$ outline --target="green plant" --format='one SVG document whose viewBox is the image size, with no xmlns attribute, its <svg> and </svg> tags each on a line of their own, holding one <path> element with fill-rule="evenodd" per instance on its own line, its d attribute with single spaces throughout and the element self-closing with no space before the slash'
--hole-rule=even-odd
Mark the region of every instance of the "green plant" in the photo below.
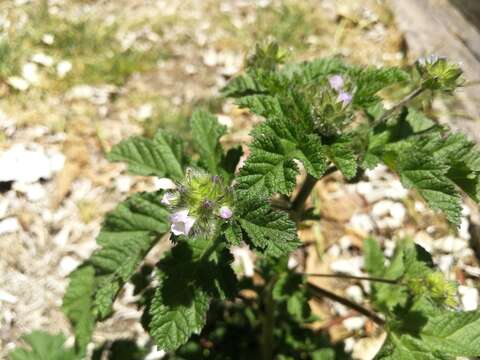
<svg viewBox="0 0 480 360">
<path fill-rule="evenodd" d="M 130 173 L 146 176 L 168 177 L 177 183 L 175 189 L 132 195 L 107 215 L 97 242 L 100 247 L 82 266 L 73 272 L 62 308 L 72 324 L 76 336 L 75 351 L 82 358 L 96 324 L 112 315 L 114 301 L 126 282 L 133 282 L 143 310 L 142 323 L 158 346 L 167 351 L 170 359 L 233 359 L 253 357 L 267 359 L 340 359 L 346 355 L 329 343 L 328 338 L 305 325 L 315 320 L 309 305 L 309 299 L 330 298 L 356 310 L 386 329 L 389 335 L 376 359 L 453 359 L 457 356 L 480 356 L 480 311 L 462 312 L 456 310 L 455 286 L 436 270 L 428 252 L 407 239 L 399 243 L 392 259 L 387 262 L 378 243 L 372 239 L 365 240 L 365 267 L 372 277 L 362 278 L 372 282 L 372 311 L 308 282 L 308 275 L 287 267 L 289 254 L 300 246 L 296 228 L 308 214 L 305 204 L 316 182 L 323 177 L 337 171 L 351 182 L 359 181 L 364 170 L 384 163 L 399 176 L 404 186 L 418 192 L 433 209 L 443 212 L 452 225 L 459 225 L 461 209 L 461 190 L 478 202 L 479 191 L 480 155 L 471 141 L 426 117 L 422 112 L 408 106 L 411 100 L 428 91 L 451 91 L 462 83 L 458 65 L 433 57 L 418 62 L 418 82 L 402 69 L 351 66 L 334 57 L 295 64 L 281 64 L 285 56 L 274 43 L 257 47 L 256 53 L 247 61 L 246 73 L 232 80 L 223 90 L 225 95 L 236 99 L 236 104 L 266 119 L 253 129 L 248 158 L 240 170 L 236 170 L 243 153 L 241 146 L 225 150 L 219 141 L 226 131 L 211 114 L 203 110 L 194 111 L 191 121 L 193 157 L 186 154 L 184 140 L 160 129 L 152 139 L 134 137 L 117 144 L 108 155 L 109 160 L 127 163 Z M 232 268 L 231 246 L 246 243 L 257 255 L 256 271 L 259 282 L 243 277 L 238 278 Z M 384 109 L 378 91 L 394 85 L 415 88 L 412 92 L 389 110 Z M 142 264 L 147 253 L 160 241 L 166 241 L 169 233 L 172 246 L 152 268 Z M 292 197 L 300 171 L 298 161 L 307 175 L 296 196 Z"/>
</svg>

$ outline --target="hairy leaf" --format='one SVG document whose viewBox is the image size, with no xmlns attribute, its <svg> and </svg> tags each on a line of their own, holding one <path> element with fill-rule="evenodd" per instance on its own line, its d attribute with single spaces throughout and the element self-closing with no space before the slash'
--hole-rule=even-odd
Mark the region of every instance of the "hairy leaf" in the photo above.
<svg viewBox="0 0 480 360">
<path fill-rule="evenodd" d="M 222 147 L 219 141 L 220 137 L 225 134 L 226 130 L 225 126 L 219 124 L 215 116 L 206 111 L 198 110 L 193 113 L 191 122 L 193 141 L 196 149 L 200 157 L 200 163 L 212 174 L 220 175 L 220 165 L 224 156 Z"/>
<path fill-rule="evenodd" d="M 95 314 L 93 306 L 93 296 L 95 288 L 95 270 L 93 266 L 88 265 L 79 268 L 70 275 L 70 281 L 63 299 L 63 303 L 62 307 L 63 311 L 72 324 L 74 329 L 77 352 L 81 355 L 85 354 L 86 347 L 90 341 L 95 324 Z"/>
<path fill-rule="evenodd" d="M 299 241 L 296 232 L 295 224 L 289 219 L 287 214 L 283 212 L 272 210 L 267 199 L 259 197 L 255 195 L 247 196 L 239 206 L 239 212 L 238 216 L 240 225 L 248 236 L 248 239 L 255 248 L 269 256 L 278 257 L 289 253 L 299 246 Z"/>
<path fill-rule="evenodd" d="M 152 175 L 160 177 L 167 177 L 178 180 L 183 177 L 183 169 L 182 146 L 180 141 L 162 130 L 158 131 L 153 140 L 148 139 L 141 137 L 132 137 L 114 146 L 106 158 L 113 162 L 124 162 L 128 164 L 128 170 L 134 174 L 147 176 Z"/>
</svg>

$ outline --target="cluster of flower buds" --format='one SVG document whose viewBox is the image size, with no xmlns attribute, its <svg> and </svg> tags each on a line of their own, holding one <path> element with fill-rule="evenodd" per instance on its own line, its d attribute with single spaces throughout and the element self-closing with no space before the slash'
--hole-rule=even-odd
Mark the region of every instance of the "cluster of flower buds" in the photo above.
<svg viewBox="0 0 480 360">
<path fill-rule="evenodd" d="M 455 307 L 459 304 L 456 295 L 456 288 L 455 284 L 447 280 L 441 272 L 433 272 L 422 278 L 413 279 L 409 280 L 407 285 L 414 295 L 421 296 L 426 294 L 434 301 L 439 304 L 448 306 L 449 307 Z"/>
<path fill-rule="evenodd" d="M 464 81 L 462 75 L 463 73 L 458 63 L 449 62 L 446 57 L 440 57 L 436 55 L 429 55 L 431 56 L 421 58 L 417 60 L 416 65 L 417 69 L 422 77 L 424 82 L 424 86 L 429 89 L 434 90 L 452 91 L 457 87 L 462 85 Z"/>
<path fill-rule="evenodd" d="M 187 169 L 185 179 L 177 185 L 176 189 L 167 191 L 162 198 L 161 203 L 169 208 L 172 213 L 170 217 L 171 225 L 171 231 L 175 236 L 183 235 L 187 236 L 191 233 L 210 233 L 214 231 L 220 222 L 227 221 L 233 217 L 233 196 L 232 189 L 224 184 L 223 180 L 218 176 L 212 176 L 200 170 L 189 169 Z"/>
<path fill-rule="evenodd" d="M 316 125 L 317 128 L 322 135 L 329 136 L 334 135 L 340 132 L 351 122 L 352 114 L 351 104 L 353 97 L 352 92 L 348 90 L 349 86 L 345 78 L 337 74 L 328 78 L 328 86 L 323 87 L 320 92 L 315 94 L 313 99 L 314 105 L 313 110 L 313 114 Z"/>
</svg>

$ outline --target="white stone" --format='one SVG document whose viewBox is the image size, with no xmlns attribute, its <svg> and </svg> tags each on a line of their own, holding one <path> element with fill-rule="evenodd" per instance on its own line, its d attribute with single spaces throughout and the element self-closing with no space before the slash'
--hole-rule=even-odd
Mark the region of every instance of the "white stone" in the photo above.
<svg viewBox="0 0 480 360">
<path fill-rule="evenodd" d="M 386 333 L 384 333 L 377 337 L 367 337 L 359 339 L 355 344 L 353 348 L 352 355 L 353 360 L 373 360 L 385 341 Z"/>
<path fill-rule="evenodd" d="M 53 34 L 47 33 L 42 36 L 42 42 L 47 45 L 52 45 L 54 42 L 55 38 Z"/>
<path fill-rule="evenodd" d="M 29 62 L 25 64 L 24 64 L 22 68 L 22 77 L 31 84 L 34 85 L 38 84 L 40 82 L 40 78 L 38 72 L 38 65 L 34 63 Z"/>
<path fill-rule="evenodd" d="M 365 325 L 366 320 L 365 317 L 361 316 L 357 316 L 353 317 L 350 317 L 342 321 L 343 325 L 346 329 L 350 331 L 354 331 L 362 329 Z"/>
<path fill-rule="evenodd" d="M 171 190 L 176 188 L 176 185 L 171 179 L 167 178 L 154 178 L 154 186 L 156 190 Z"/>
<path fill-rule="evenodd" d="M 22 91 L 24 91 L 28 89 L 30 85 L 30 83 L 26 80 L 20 77 L 16 76 L 12 76 L 7 79 L 7 83 L 12 87 L 17 90 Z"/>
<path fill-rule="evenodd" d="M 43 53 L 37 53 L 32 56 L 31 60 L 36 63 L 42 65 L 46 67 L 51 67 L 54 63 L 54 61 L 52 57 Z"/>
<path fill-rule="evenodd" d="M 57 153 L 47 154 L 40 146 L 33 150 L 28 149 L 24 144 L 16 144 L 6 151 L 0 154 L 0 182 L 15 181 L 23 183 L 32 183 L 37 181 L 42 178 L 47 179 L 51 178 L 54 172 L 59 171 L 63 166 L 65 158 L 63 154 Z"/>
<path fill-rule="evenodd" d="M 347 288 L 345 293 L 348 298 L 357 303 L 362 303 L 364 296 L 363 297 L 363 292 L 361 287 L 357 285 L 352 285 Z"/>
<path fill-rule="evenodd" d="M 64 61 L 60 61 L 56 66 L 56 69 L 57 75 L 61 78 L 65 77 L 72 69 L 72 64 L 71 62 L 67 60 L 62 60 Z"/>
<path fill-rule="evenodd" d="M 468 243 L 466 240 L 450 235 L 447 236 L 439 239 L 437 239 L 433 244 L 434 248 L 438 250 L 442 251 L 446 253 L 453 253 L 458 252 L 468 247 Z"/>
<path fill-rule="evenodd" d="M 16 217 L 10 217 L 0 221 L 0 235 L 2 235 L 15 232 L 19 230 L 20 230 L 20 224 L 17 219 Z"/>
<path fill-rule="evenodd" d="M 231 128 L 233 126 L 233 122 L 231 117 L 230 117 L 226 115 L 221 114 L 217 115 L 218 122 L 222 125 L 226 126 L 229 128 Z"/>
<path fill-rule="evenodd" d="M 139 120 L 145 120 L 152 117 L 153 113 L 153 105 L 149 103 L 148 103 L 140 106 L 137 111 L 136 115 Z"/>
<path fill-rule="evenodd" d="M 34 202 L 40 201 L 41 200 L 45 198 L 47 194 L 45 188 L 39 183 L 31 183 L 27 184 L 18 182 L 14 182 L 13 189 L 18 192 L 24 193 L 29 201 Z"/>
<path fill-rule="evenodd" d="M 213 67 L 213 66 L 217 65 L 218 59 L 218 53 L 213 49 L 208 49 L 203 55 L 203 61 L 205 65 Z"/>
<path fill-rule="evenodd" d="M 13 304 L 17 302 L 17 297 L 7 292 L 0 289 L 0 302 L 7 302 Z"/>
<path fill-rule="evenodd" d="M 155 346 L 157 345 L 153 346 L 151 352 L 148 354 L 146 356 L 144 360 L 159 360 L 164 358 L 166 354 L 166 352 L 162 350 L 159 350 L 157 346 Z"/>
<path fill-rule="evenodd" d="M 118 176 L 115 180 L 115 184 L 118 191 L 122 193 L 127 193 L 131 188 L 133 182 L 131 177 L 129 176 Z"/>
<path fill-rule="evenodd" d="M 70 256 L 66 256 L 61 259 L 59 266 L 59 275 L 63 277 L 65 277 L 68 275 L 79 266 L 81 262 L 78 260 Z"/>
<path fill-rule="evenodd" d="M 462 305 L 465 311 L 472 311 L 477 309 L 478 308 L 479 300 L 479 293 L 477 288 L 460 285 L 458 288 L 458 291 L 460 295 Z"/>
<path fill-rule="evenodd" d="M 340 259 L 333 261 L 330 265 L 330 269 L 334 272 L 352 275 L 355 276 L 361 276 L 362 274 L 363 263 L 364 263 L 363 257 L 359 256 L 355 256 L 357 257 L 353 257 L 346 259 Z"/>
<path fill-rule="evenodd" d="M 3 198 L 0 198 L 0 218 L 4 218 L 7 214 L 7 213 L 9 206 L 9 201 L 5 198 L 1 197 Z"/>
<path fill-rule="evenodd" d="M 351 218 L 349 222 L 349 225 L 352 229 L 357 230 L 366 234 L 371 233 L 374 229 L 375 226 L 371 218 L 368 214 L 360 213 L 355 213 Z"/>
</svg>

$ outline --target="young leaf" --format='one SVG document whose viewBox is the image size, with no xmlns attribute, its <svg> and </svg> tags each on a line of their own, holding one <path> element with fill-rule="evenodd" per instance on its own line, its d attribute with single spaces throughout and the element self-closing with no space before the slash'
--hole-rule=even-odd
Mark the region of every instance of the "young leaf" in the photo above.
<svg viewBox="0 0 480 360">
<path fill-rule="evenodd" d="M 184 160 L 181 155 L 181 145 L 180 141 L 162 130 L 158 131 L 153 140 L 141 137 L 132 137 L 114 146 L 111 151 L 107 156 L 108 160 L 115 162 L 124 162 L 128 164 L 128 170 L 135 175 L 166 177 L 178 180 L 183 178 L 183 170 Z"/>
<path fill-rule="evenodd" d="M 64 295 L 62 308 L 65 314 L 72 324 L 74 329 L 76 345 L 76 351 L 81 355 L 85 354 L 86 348 L 91 339 L 95 323 L 95 314 L 93 306 L 93 295 L 95 288 L 95 270 L 92 266 L 88 265 L 79 268 L 70 275 L 70 282 Z"/>
<path fill-rule="evenodd" d="M 272 210 L 267 199 L 253 194 L 244 198 L 238 208 L 238 216 L 240 225 L 247 235 L 250 242 L 254 247 L 268 256 L 279 257 L 289 253 L 297 248 L 300 243 L 297 236 L 295 224 L 289 219 L 287 214 L 283 212 Z"/>
<path fill-rule="evenodd" d="M 71 348 L 65 348 L 64 344 L 66 340 L 64 335 L 62 334 L 53 335 L 42 331 L 35 331 L 22 337 L 25 342 L 30 348 L 29 350 L 22 348 L 17 348 L 8 355 L 11 360 L 78 360 L 80 359 Z"/>
<path fill-rule="evenodd" d="M 193 113 L 191 122 L 193 141 L 196 149 L 200 156 L 200 162 L 206 169 L 210 173 L 220 175 L 220 165 L 224 156 L 222 147 L 219 141 L 220 137 L 226 133 L 226 127 L 219 124 L 215 116 L 206 111 L 198 110 Z"/>
<path fill-rule="evenodd" d="M 281 106 L 278 99 L 267 96 L 251 96 L 243 98 L 239 101 L 240 105 L 250 108 L 255 113 L 267 116 L 267 120 L 252 131 L 253 140 L 250 147 L 251 153 L 237 179 L 239 189 L 256 192 L 268 195 L 275 192 L 290 194 L 296 182 L 297 168 L 293 160 L 298 160 L 303 163 L 308 173 L 318 179 L 325 171 L 327 166 L 326 155 L 319 136 L 314 133 L 312 121 L 308 114 L 304 112 L 302 103 L 296 100 L 296 95 L 292 93 L 285 101 L 290 106 Z"/>
</svg>

